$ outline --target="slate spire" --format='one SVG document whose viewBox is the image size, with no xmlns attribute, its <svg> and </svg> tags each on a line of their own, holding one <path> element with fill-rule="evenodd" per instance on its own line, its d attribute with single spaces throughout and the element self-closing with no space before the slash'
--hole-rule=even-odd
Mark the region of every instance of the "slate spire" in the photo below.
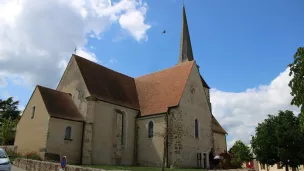
<svg viewBox="0 0 304 171">
<path fill-rule="evenodd" d="M 192 51 L 192 47 L 191 44 L 189 31 L 187 21 L 185 7 L 183 3 L 182 12 L 182 28 L 180 42 L 180 50 L 179 63 L 185 62 L 186 61 L 190 61 L 194 60 Z"/>
</svg>

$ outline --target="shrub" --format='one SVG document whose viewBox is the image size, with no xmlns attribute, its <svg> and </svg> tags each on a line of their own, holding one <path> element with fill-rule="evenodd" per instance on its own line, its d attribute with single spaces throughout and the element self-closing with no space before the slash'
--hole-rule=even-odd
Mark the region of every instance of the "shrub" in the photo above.
<svg viewBox="0 0 304 171">
<path fill-rule="evenodd" d="M 26 153 L 23 157 L 27 159 L 38 160 L 40 160 L 41 162 L 42 159 L 39 154 L 38 154 L 34 152 L 29 152 L 31 153 Z"/>
<path fill-rule="evenodd" d="M 220 155 L 222 159 L 220 163 L 221 170 L 222 169 L 230 169 L 232 168 L 231 163 L 231 155 L 225 151 L 225 152 L 220 154 Z"/>
<path fill-rule="evenodd" d="M 9 157 L 12 162 L 17 158 L 23 157 L 22 156 L 22 155 L 18 153 L 14 150 L 6 150 L 7 153 Z"/>
</svg>

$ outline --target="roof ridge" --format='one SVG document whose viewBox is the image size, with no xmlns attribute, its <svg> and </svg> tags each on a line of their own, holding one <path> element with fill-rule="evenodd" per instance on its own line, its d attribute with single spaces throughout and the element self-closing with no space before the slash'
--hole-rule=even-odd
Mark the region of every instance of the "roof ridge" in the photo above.
<svg viewBox="0 0 304 171">
<path fill-rule="evenodd" d="M 191 69 L 190 69 L 188 74 L 187 75 L 187 79 L 184 85 L 183 84 L 183 89 L 181 94 L 180 95 L 178 104 L 180 104 L 180 102 L 184 93 L 187 83 L 189 79 L 191 73 L 193 69 L 195 61 L 194 60 L 192 61 L 188 61 L 193 63 L 191 65 Z"/>
<path fill-rule="evenodd" d="M 83 60 L 84 60 L 98 66 L 114 72 L 121 75 L 131 78 L 135 79 L 132 77 L 127 75 L 114 70 L 109 68 L 97 63 L 87 59 L 78 55 L 73 54 L 73 56 L 76 60 L 76 61 L 78 64 L 77 59 L 77 58 Z"/>
<path fill-rule="evenodd" d="M 154 74 L 168 70 L 175 68 L 179 66 L 185 65 L 190 63 L 194 63 L 197 61 L 194 60 L 192 61 L 188 61 L 174 65 L 174 66 L 167 68 L 157 71 L 144 75 L 134 78 L 135 79 L 141 78 L 149 75 Z"/>
<path fill-rule="evenodd" d="M 44 89 L 50 90 L 56 92 L 65 94 L 69 94 L 69 93 L 64 92 L 54 89 L 47 87 L 39 85 L 36 85 L 36 86 L 40 91 L 41 88 Z"/>
</svg>

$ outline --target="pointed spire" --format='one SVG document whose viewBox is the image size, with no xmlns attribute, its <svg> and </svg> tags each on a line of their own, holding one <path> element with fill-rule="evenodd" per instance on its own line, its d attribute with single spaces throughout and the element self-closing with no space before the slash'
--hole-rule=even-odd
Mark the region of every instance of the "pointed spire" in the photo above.
<svg viewBox="0 0 304 171">
<path fill-rule="evenodd" d="M 179 63 L 181 63 L 185 61 L 190 61 L 194 60 L 192 51 L 192 47 L 191 44 L 189 31 L 187 21 L 185 9 L 185 7 L 183 3 L 182 12 L 182 27 L 180 43 L 180 50 Z"/>
</svg>

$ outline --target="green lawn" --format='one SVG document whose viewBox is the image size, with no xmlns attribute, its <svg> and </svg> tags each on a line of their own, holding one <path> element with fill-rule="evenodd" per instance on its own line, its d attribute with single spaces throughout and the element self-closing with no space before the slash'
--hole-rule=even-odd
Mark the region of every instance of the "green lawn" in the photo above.
<svg viewBox="0 0 304 171">
<path fill-rule="evenodd" d="M 161 171 L 161 168 L 149 167 L 144 167 L 128 166 L 105 166 L 93 165 L 91 166 L 87 166 L 85 167 L 99 168 L 107 170 L 123 170 L 140 171 Z M 169 171 L 202 171 L 205 169 L 171 169 L 167 168 L 164 170 Z"/>
</svg>

